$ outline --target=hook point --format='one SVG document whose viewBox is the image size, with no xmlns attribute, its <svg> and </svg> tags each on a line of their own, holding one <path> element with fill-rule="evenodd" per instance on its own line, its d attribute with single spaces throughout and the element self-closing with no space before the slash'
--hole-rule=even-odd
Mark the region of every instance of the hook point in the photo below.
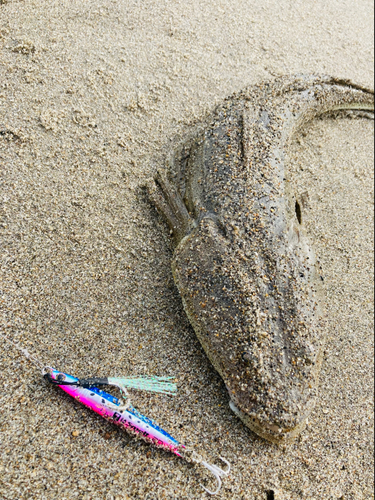
<svg viewBox="0 0 375 500">
<path fill-rule="evenodd" d="M 222 482 L 221 479 L 222 476 L 226 476 L 230 473 L 231 467 L 229 462 L 222 457 L 218 457 L 227 465 L 227 470 L 224 470 L 216 466 L 217 465 L 210 464 L 204 461 L 201 462 L 202 465 L 212 473 L 215 477 L 217 481 L 217 488 L 215 491 L 211 491 L 202 485 L 201 485 L 204 490 L 209 494 L 211 495 L 215 495 L 220 491 Z"/>
</svg>

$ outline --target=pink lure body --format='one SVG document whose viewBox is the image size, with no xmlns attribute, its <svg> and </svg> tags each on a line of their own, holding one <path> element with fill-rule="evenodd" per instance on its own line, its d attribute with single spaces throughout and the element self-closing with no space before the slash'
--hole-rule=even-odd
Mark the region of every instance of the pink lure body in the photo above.
<svg viewBox="0 0 375 500">
<path fill-rule="evenodd" d="M 150 441 L 158 447 L 163 448 L 181 457 L 180 450 L 185 447 L 182 445 L 150 419 L 144 416 L 131 406 L 126 409 L 121 409 L 121 404 L 119 399 L 95 387 L 85 388 L 72 385 L 58 385 L 61 389 L 81 403 L 100 415 L 104 418 L 121 427 L 133 434 L 138 435 L 147 441 Z M 56 380 L 62 378 L 65 382 L 78 382 L 79 379 L 65 373 L 52 369 L 51 373 L 51 377 Z"/>
</svg>

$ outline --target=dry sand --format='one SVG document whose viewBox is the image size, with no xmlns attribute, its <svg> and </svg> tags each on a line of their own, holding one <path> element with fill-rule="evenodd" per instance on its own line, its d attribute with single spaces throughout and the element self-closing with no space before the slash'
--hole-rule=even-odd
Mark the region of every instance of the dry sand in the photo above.
<svg viewBox="0 0 375 500">
<path fill-rule="evenodd" d="M 222 454 L 234 467 L 217 498 L 240 500 L 331 500 L 367 500 L 373 497 L 373 359 L 373 278 L 373 122 L 365 119 L 331 118 L 313 122 L 293 145 L 288 175 L 297 192 L 309 192 L 305 221 L 324 269 L 330 333 L 321 376 L 321 401 L 297 443 L 281 449 L 254 436 L 230 410 L 225 386 L 208 361 L 185 316 L 169 267 L 172 249 L 166 225 L 150 205 L 142 187 L 164 162 L 173 145 L 224 97 L 248 85 L 281 74 L 316 72 L 342 76 L 371 86 L 373 77 L 373 6 L 371 0 L 255 0 L 216 0 L 183 2 L 176 0 L 0 0 L 0 321 L 8 333 L 49 364 L 76 375 L 176 374 L 180 392 L 176 398 L 137 395 L 135 405 L 183 442 L 206 452 L 209 460 Z M 2 343 L 0 350 L 0 499 L 120 499 L 206 499 L 198 483 L 211 478 L 175 457 L 133 439 L 44 382 L 33 366 Z"/>
</svg>

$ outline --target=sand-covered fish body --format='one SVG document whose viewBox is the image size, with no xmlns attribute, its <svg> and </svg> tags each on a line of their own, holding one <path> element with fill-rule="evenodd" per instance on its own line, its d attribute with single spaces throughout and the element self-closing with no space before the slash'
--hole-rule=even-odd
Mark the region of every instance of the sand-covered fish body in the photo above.
<svg viewBox="0 0 375 500">
<path fill-rule="evenodd" d="M 302 203 L 295 198 L 285 179 L 285 158 L 290 140 L 302 125 L 316 116 L 332 110 L 343 109 L 373 110 L 373 92 L 347 82 L 325 77 L 307 75 L 290 78 L 281 78 L 273 82 L 258 85 L 228 99 L 215 111 L 204 129 L 181 149 L 175 162 L 178 179 L 174 186 L 163 174 L 159 173 L 151 197 L 173 230 L 176 247 L 172 264 L 174 278 L 190 321 L 209 358 L 222 377 L 229 391 L 232 408 L 251 429 L 264 438 L 276 442 L 289 441 L 299 433 L 316 403 L 319 370 L 325 337 L 325 321 L 322 309 L 321 276 L 311 245 L 303 229 Z"/>
</svg>

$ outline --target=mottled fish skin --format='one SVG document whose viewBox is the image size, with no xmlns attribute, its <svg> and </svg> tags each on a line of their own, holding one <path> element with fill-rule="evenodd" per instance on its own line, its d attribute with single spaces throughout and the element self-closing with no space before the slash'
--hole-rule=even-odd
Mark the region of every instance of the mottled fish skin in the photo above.
<svg viewBox="0 0 375 500">
<path fill-rule="evenodd" d="M 231 407 L 247 426 L 263 438 L 277 443 L 291 441 L 302 429 L 318 398 L 318 380 L 326 328 L 323 308 L 320 269 L 303 227 L 302 203 L 295 199 L 291 189 L 285 181 L 285 159 L 291 139 L 306 122 L 326 112 L 341 109 L 374 110 L 374 92 L 349 82 L 324 76 L 302 75 L 291 78 L 286 77 L 251 87 L 225 100 L 210 117 L 205 127 L 179 150 L 174 161 L 176 182 L 172 183 L 160 171 L 150 192 L 151 198 L 170 226 L 176 245 L 172 263 L 173 275 L 188 317 L 210 360 L 225 382 L 231 401 Z"/>
</svg>

